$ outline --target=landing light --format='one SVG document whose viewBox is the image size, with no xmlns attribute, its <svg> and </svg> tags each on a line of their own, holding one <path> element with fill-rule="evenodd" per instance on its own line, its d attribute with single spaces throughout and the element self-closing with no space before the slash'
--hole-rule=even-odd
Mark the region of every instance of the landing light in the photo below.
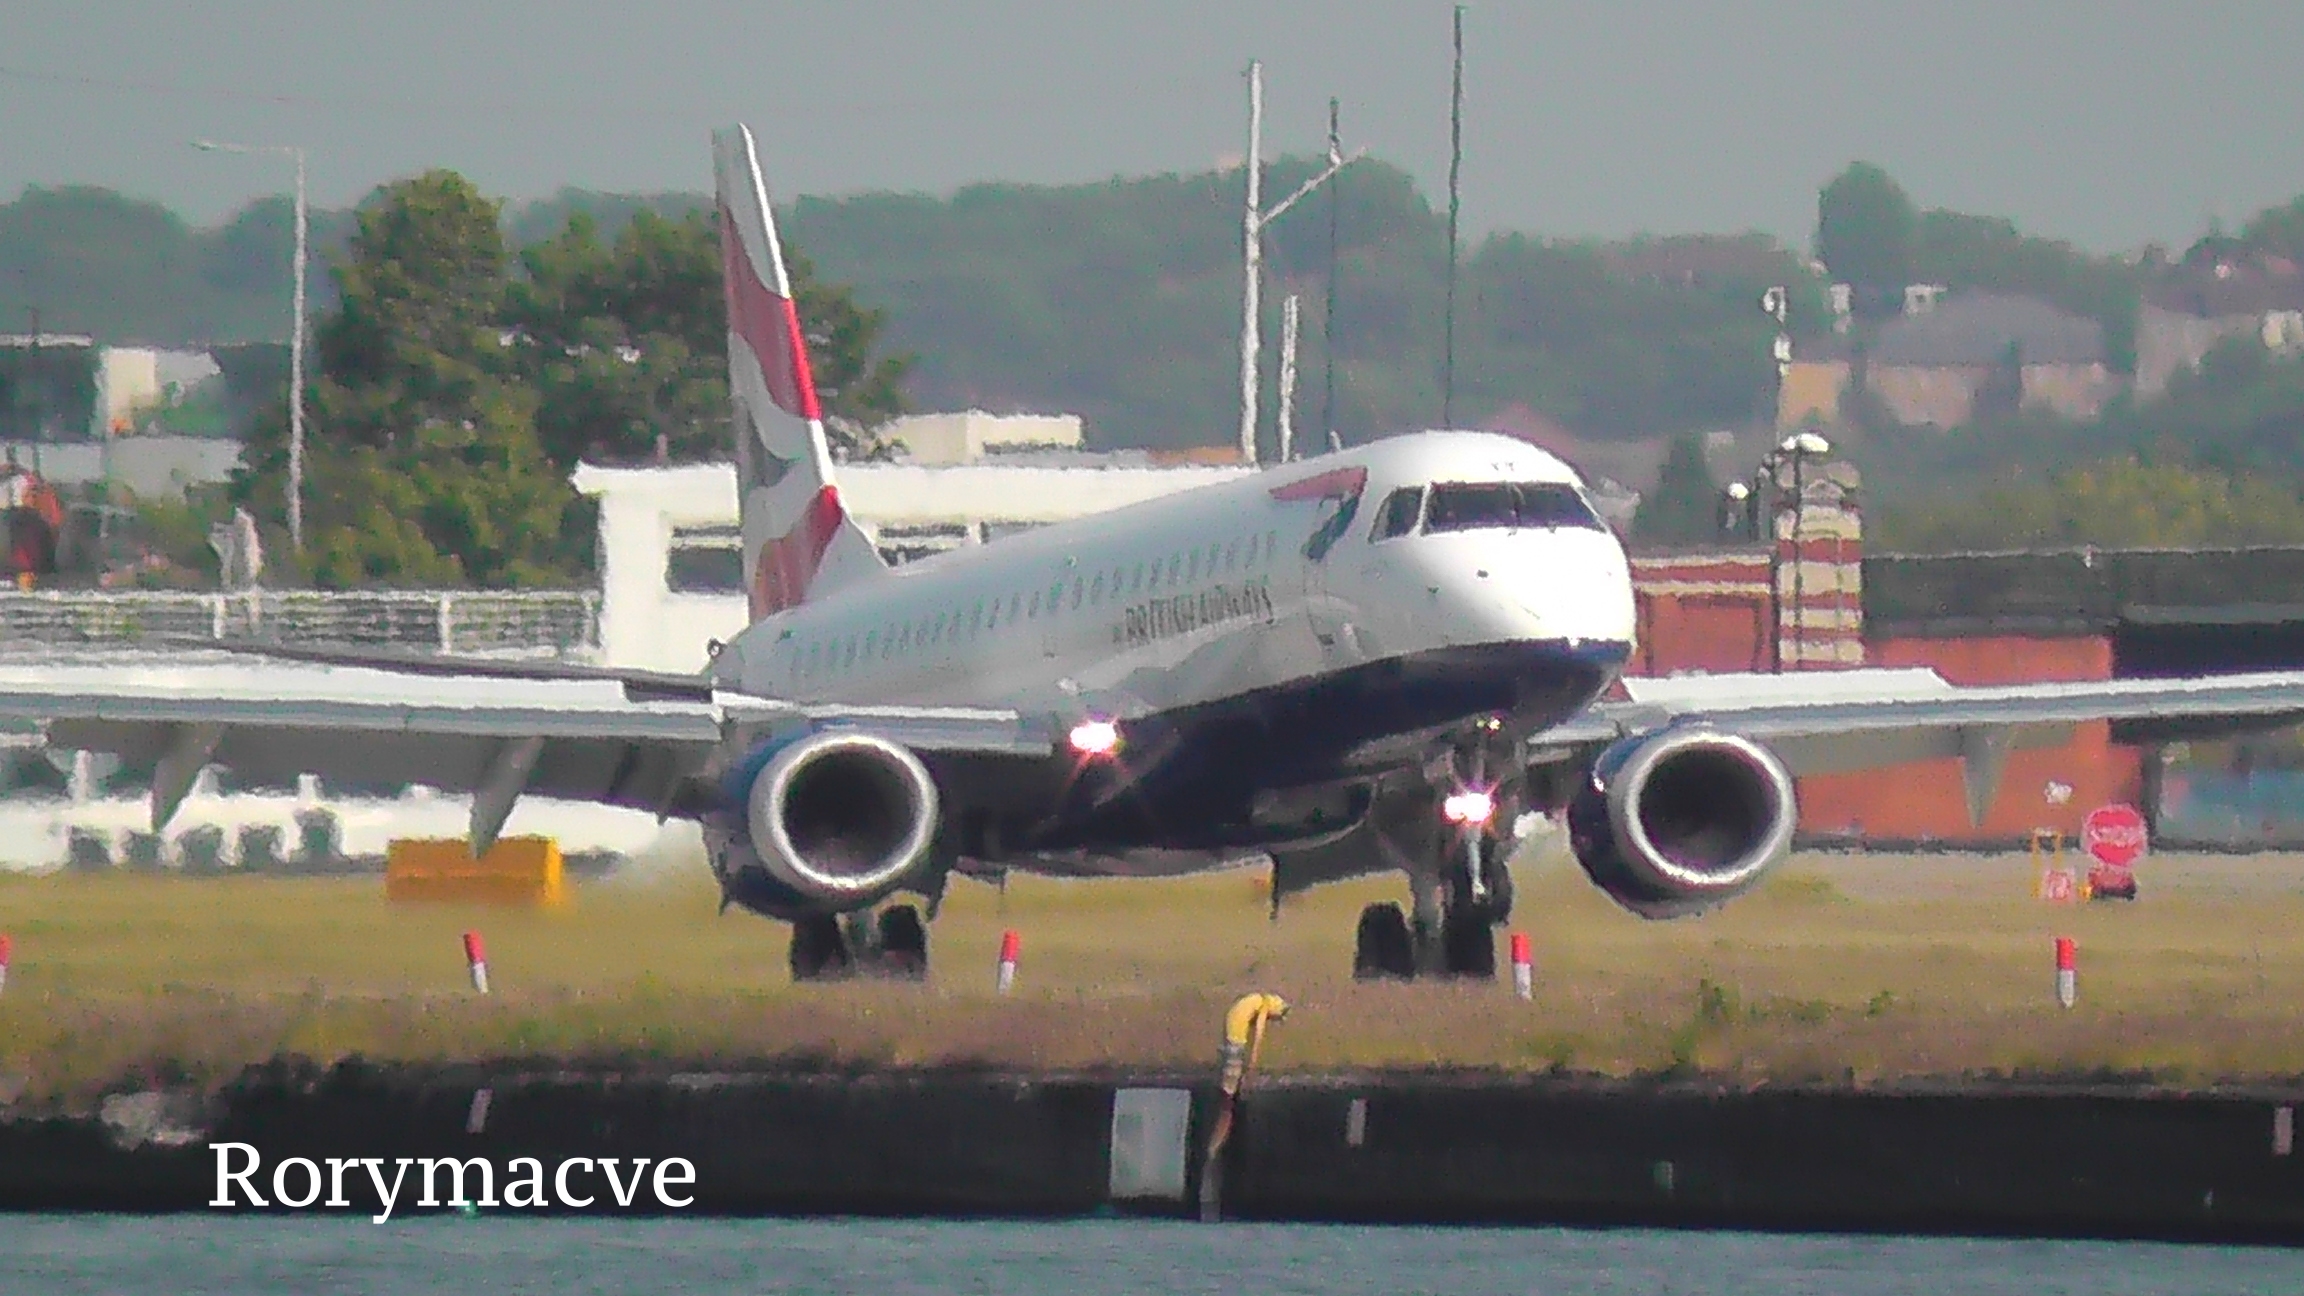
<svg viewBox="0 0 2304 1296">
<path fill-rule="evenodd" d="M 1072 728 L 1068 737 L 1069 744 L 1077 754 L 1089 757 L 1100 757 L 1112 755 L 1120 747 L 1120 734 L 1116 724 L 1110 720 L 1085 720 Z"/>
<path fill-rule="evenodd" d="M 1467 826 L 1485 824 L 1493 815 L 1496 809 L 1494 797 L 1489 792 L 1478 790 L 1465 790 L 1448 795 L 1443 802 L 1443 814 L 1450 822 Z"/>
</svg>

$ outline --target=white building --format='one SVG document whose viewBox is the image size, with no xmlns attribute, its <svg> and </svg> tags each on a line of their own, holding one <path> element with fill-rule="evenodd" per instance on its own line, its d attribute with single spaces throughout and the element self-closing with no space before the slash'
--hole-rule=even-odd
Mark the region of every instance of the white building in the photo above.
<svg viewBox="0 0 2304 1296">
<path fill-rule="evenodd" d="M 1078 415 L 993 415 L 980 411 L 905 416 L 880 429 L 881 438 L 901 445 L 901 460 L 920 465 L 951 465 L 973 462 L 1004 453 L 1055 450 L 1078 451 L 1082 445 L 1082 422 Z"/>
<path fill-rule="evenodd" d="M 706 642 L 732 638 L 749 620 L 741 576 L 735 473 L 728 464 L 618 470 L 583 464 L 573 476 L 576 489 L 599 500 L 599 547 L 602 589 L 600 644 L 604 663 L 634 668 L 695 672 L 707 664 Z M 1077 518 L 1254 471 L 1238 467 L 1158 467 L 1143 455 L 1013 455 L 1012 461 L 933 466 L 914 463 L 848 464 L 838 470 L 843 499 L 889 561 L 900 562 L 1038 525 Z"/>
</svg>

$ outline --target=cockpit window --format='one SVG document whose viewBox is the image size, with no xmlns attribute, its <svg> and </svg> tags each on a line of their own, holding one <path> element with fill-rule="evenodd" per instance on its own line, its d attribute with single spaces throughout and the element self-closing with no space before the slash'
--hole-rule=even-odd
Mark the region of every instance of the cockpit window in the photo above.
<svg viewBox="0 0 2304 1296">
<path fill-rule="evenodd" d="M 1425 532 L 1434 533 L 1490 529 L 1606 529 L 1576 487 L 1558 482 L 1514 483 L 1442 483 L 1431 487 L 1425 521 Z"/>
<path fill-rule="evenodd" d="M 1379 513 L 1371 534 L 1371 539 L 1380 540 L 1393 538 L 1413 533 L 1421 516 L 1424 492 L 1422 486 L 1397 489 L 1387 497 Z"/>
</svg>

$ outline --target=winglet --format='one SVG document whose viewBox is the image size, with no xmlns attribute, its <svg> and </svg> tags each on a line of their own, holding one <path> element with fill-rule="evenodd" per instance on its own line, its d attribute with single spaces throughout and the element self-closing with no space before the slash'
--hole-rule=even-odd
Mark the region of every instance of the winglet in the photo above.
<svg viewBox="0 0 2304 1296">
<path fill-rule="evenodd" d="M 203 769 L 211 760 L 222 736 L 222 727 L 210 724 L 180 724 L 173 727 L 169 742 L 157 765 L 151 792 L 151 820 L 153 833 L 163 832 L 181 806 Z"/>
<path fill-rule="evenodd" d="M 1965 726 L 1958 731 L 1958 746 L 1971 828 L 1980 828 L 1999 792 L 2012 744 L 2012 736 L 2005 726 Z"/>
</svg>

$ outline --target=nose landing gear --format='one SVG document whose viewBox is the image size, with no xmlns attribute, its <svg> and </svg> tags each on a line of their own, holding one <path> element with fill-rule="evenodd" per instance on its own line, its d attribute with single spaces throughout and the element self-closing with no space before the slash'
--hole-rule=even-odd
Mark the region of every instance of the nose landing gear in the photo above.
<svg viewBox="0 0 2304 1296">
<path fill-rule="evenodd" d="M 1460 850 L 1451 842 L 1444 863 L 1427 874 L 1411 874 L 1412 919 L 1395 903 L 1371 904 L 1362 911 L 1355 941 L 1354 978 L 1412 980 L 1418 976 L 1493 979 L 1497 972 L 1495 928 L 1509 920 L 1513 902 L 1513 883 L 1506 859 L 1513 845 L 1511 839 L 1479 827 L 1461 834 L 1471 840 Z"/>
<path fill-rule="evenodd" d="M 1421 812 L 1395 824 L 1385 843 L 1401 855 L 1410 880 L 1412 918 L 1394 904 L 1370 905 L 1363 911 L 1356 936 L 1354 966 L 1356 979 L 1410 979 L 1421 976 L 1493 979 L 1497 971 L 1495 928 L 1510 919 L 1514 888 L 1507 861 L 1516 840 L 1498 825 L 1513 825 L 1522 790 L 1497 786 L 1488 776 L 1489 768 L 1513 768 L 1509 750 L 1490 751 L 1502 742 L 1502 722 L 1483 721 L 1472 740 L 1456 753 L 1447 790 L 1435 789 Z"/>
</svg>

